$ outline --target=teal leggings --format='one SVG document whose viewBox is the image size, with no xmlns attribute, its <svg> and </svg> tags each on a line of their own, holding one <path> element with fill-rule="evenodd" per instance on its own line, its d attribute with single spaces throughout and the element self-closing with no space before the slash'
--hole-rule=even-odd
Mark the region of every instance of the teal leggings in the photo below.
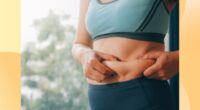
<svg viewBox="0 0 200 110">
<path fill-rule="evenodd" d="M 161 80 L 149 79 L 143 76 L 139 78 L 123 82 L 119 82 L 110 84 L 102 85 L 97 85 L 89 84 L 88 97 L 91 110 L 172 110 L 172 100 L 170 88 L 168 82 L 165 80 Z"/>
</svg>

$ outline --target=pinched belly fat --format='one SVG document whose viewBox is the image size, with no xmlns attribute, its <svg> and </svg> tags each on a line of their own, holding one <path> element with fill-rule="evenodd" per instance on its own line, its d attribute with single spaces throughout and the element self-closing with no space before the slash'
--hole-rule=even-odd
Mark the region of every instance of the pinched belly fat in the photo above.
<svg viewBox="0 0 200 110">
<path fill-rule="evenodd" d="M 101 83 L 88 79 L 87 78 L 88 82 L 88 83 L 95 84 L 105 84 L 117 82 L 121 82 L 130 80 L 135 79 L 141 77 L 145 69 L 149 67 L 150 66 L 156 62 L 153 60 L 139 59 L 137 59 L 133 60 L 124 62 L 126 61 L 103 61 L 102 63 L 109 67 L 110 68 L 117 73 L 113 76 L 104 80 Z"/>
</svg>

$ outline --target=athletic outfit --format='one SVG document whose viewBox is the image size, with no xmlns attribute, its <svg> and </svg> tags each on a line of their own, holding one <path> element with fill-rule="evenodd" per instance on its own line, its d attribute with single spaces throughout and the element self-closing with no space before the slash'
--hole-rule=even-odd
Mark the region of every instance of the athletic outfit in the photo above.
<svg viewBox="0 0 200 110">
<path fill-rule="evenodd" d="M 165 80 L 159 80 L 149 79 L 145 77 L 141 77 L 139 78 L 127 81 L 103 85 L 97 85 L 89 84 L 88 96 L 91 110 L 172 110 L 172 100 L 170 88 L 168 82 Z"/>
<path fill-rule="evenodd" d="M 93 40 L 111 37 L 120 37 L 137 40 L 147 41 L 160 43 L 164 43 L 164 38 L 167 32 L 169 19 L 169 13 L 167 9 L 163 0 L 114 0 L 107 3 L 103 3 L 99 0 L 90 0 L 89 6 L 87 11 L 85 20 L 86 28 L 90 35 Z M 143 76 L 139 78 L 127 81 L 115 83 L 110 84 L 98 85 L 89 84 L 89 88 L 88 93 L 91 110 L 172 110 L 172 102 L 169 84 L 167 81 L 151 79 L 149 79 Z"/>
<path fill-rule="evenodd" d="M 163 43 L 164 37 L 167 31 L 168 27 L 169 15 L 164 2 L 162 1 L 164 0 L 114 0 L 113 2 L 107 3 L 101 3 L 100 0 L 90 0 L 90 2 L 88 10 L 85 21 L 86 21 L 86 27 L 91 36 L 94 40 L 103 38 L 108 37 L 116 36 L 139 40 L 152 41 L 156 42 Z"/>
</svg>

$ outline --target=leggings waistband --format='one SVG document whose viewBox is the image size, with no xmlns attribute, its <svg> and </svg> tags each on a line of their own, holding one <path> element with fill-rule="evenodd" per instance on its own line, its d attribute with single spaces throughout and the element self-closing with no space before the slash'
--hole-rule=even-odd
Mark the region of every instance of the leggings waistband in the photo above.
<svg viewBox="0 0 200 110">
<path fill-rule="evenodd" d="M 89 89 L 88 94 L 91 110 L 171 110 L 172 104 L 171 95 L 169 85 L 167 81 L 165 80 L 160 80 L 150 79 L 143 76 L 132 80 L 114 83 L 101 85 L 97 85 L 89 84 Z"/>
<path fill-rule="evenodd" d="M 142 84 L 155 83 L 153 82 L 157 83 L 162 82 L 167 82 L 163 80 L 161 80 L 149 79 L 144 76 L 134 79 L 126 81 L 121 82 L 117 82 L 108 84 L 99 85 L 89 84 L 89 88 L 92 90 L 112 90 L 119 89 L 123 89 L 131 87 L 135 87 L 140 86 L 140 82 L 144 83 Z"/>
</svg>

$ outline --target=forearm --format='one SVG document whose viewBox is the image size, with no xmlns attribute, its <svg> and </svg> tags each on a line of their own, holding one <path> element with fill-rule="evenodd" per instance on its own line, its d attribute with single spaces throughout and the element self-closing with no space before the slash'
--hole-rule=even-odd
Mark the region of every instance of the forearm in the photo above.
<svg viewBox="0 0 200 110">
<path fill-rule="evenodd" d="M 171 52 L 174 58 L 175 59 L 179 61 L 179 50 Z"/>
<path fill-rule="evenodd" d="M 172 62 L 169 64 L 174 66 L 172 68 L 174 69 L 171 69 L 177 73 L 179 70 L 179 51 L 173 51 L 169 53 L 172 55 L 169 55 L 170 59 L 169 57 L 169 62 Z"/>
<path fill-rule="evenodd" d="M 92 51 L 92 48 L 86 45 L 79 43 L 74 43 L 71 51 L 72 53 L 72 55 L 76 61 L 82 64 L 84 59 L 84 54 Z"/>
</svg>

